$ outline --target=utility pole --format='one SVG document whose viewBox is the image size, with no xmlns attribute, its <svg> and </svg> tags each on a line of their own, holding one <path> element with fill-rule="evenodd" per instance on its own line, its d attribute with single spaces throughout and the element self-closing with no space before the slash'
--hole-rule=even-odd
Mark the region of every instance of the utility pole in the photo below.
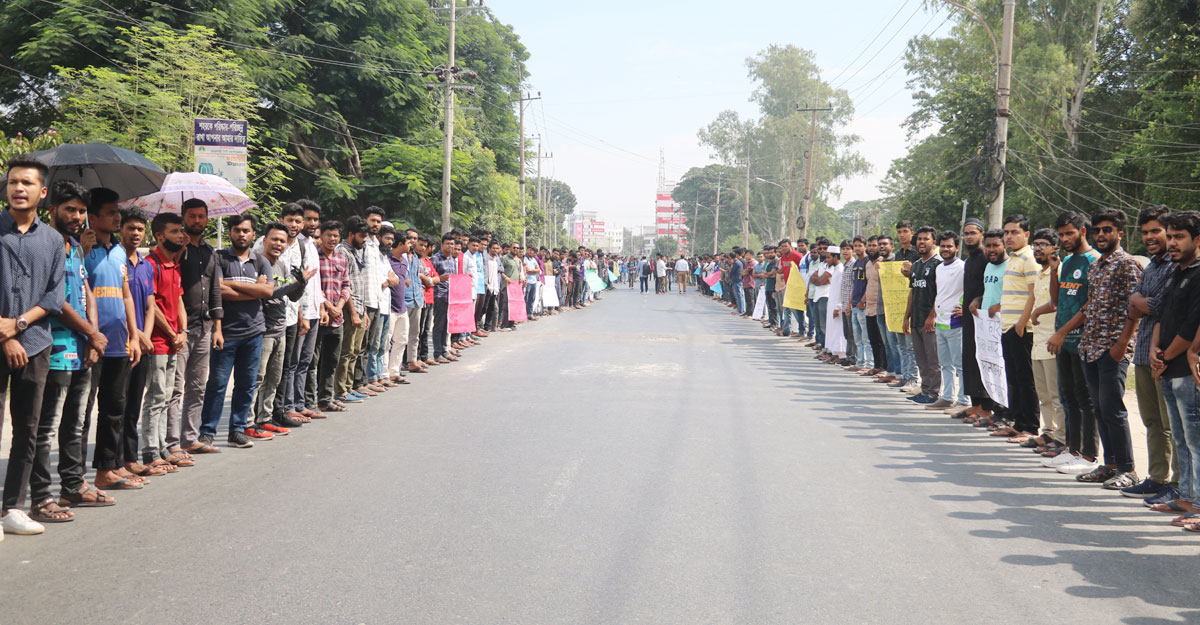
<svg viewBox="0 0 1200 625">
<path fill-rule="evenodd" d="M 532 97 L 527 94 L 515 101 L 519 106 L 519 183 L 521 199 L 521 218 L 522 228 L 521 239 L 522 247 L 527 247 L 526 209 L 526 190 L 525 153 L 524 116 L 525 103 L 529 101 L 540 99 L 540 91 L 537 97 Z"/>
<path fill-rule="evenodd" d="M 545 217 L 545 221 L 543 231 L 543 242 L 549 241 L 549 233 L 553 231 L 552 222 L 553 219 L 551 211 L 547 209 L 547 204 L 549 204 L 550 194 L 546 186 L 541 172 L 542 160 L 553 158 L 553 154 L 546 154 L 542 152 L 540 136 L 539 135 L 538 150 L 537 181 L 537 199 L 539 208 L 541 208 Z"/>
<path fill-rule="evenodd" d="M 431 71 L 421 72 L 422 76 L 436 76 L 445 87 L 444 102 L 445 113 L 444 120 L 444 166 L 442 186 L 442 233 L 448 232 L 452 228 L 451 215 L 452 165 L 455 100 L 455 89 L 460 88 L 473 92 L 475 87 L 464 85 L 455 85 L 455 78 L 461 73 L 470 78 L 476 78 L 475 72 L 462 70 L 456 66 L 456 46 L 457 0 L 450 0 L 447 7 L 435 6 L 432 0 L 430 8 L 435 11 L 449 10 L 448 60 L 446 66 L 440 66 Z M 471 5 L 472 0 L 468 0 L 464 10 L 478 10 L 482 8 L 482 2 L 476 6 Z M 436 89 L 439 84 L 426 84 L 427 89 Z"/>
<path fill-rule="evenodd" d="M 997 76 L 997 103 L 995 137 L 995 160 L 993 168 L 993 179 L 998 181 L 996 195 L 989 208 L 988 215 L 988 229 L 997 229 L 1002 227 L 1005 189 L 1004 183 L 1006 160 L 1006 146 L 1007 142 L 1011 78 L 1012 49 L 1015 12 L 1015 0 L 1004 0 L 1001 45 Z"/>
<path fill-rule="evenodd" d="M 743 248 L 749 248 L 749 215 L 750 193 L 749 187 L 750 185 L 750 163 L 749 152 L 747 149 L 747 154 L 745 170 L 745 182 L 744 205 L 742 218 L 743 232 Z"/>
<path fill-rule="evenodd" d="M 813 165 L 816 158 L 815 150 L 817 130 L 817 112 L 824 111 L 833 111 L 832 107 L 810 107 L 806 108 L 797 108 L 798 112 L 811 112 L 810 133 L 810 144 L 807 156 L 805 183 L 805 191 L 801 213 L 800 237 L 807 237 L 807 231 L 812 205 Z"/>
<path fill-rule="evenodd" d="M 718 180 L 716 198 L 716 205 L 714 211 L 714 231 L 713 252 L 714 256 L 717 252 L 718 246 L 718 231 L 720 208 L 721 180 L 720 177 Z"/>
</svg>

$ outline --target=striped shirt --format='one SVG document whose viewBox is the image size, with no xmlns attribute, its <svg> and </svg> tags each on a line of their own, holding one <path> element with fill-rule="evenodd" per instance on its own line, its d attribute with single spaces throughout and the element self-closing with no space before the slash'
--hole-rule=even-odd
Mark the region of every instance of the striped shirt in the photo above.
<svg viewBox="0 0 1200 625">
<path fill-rule="evenodd" d="M 326 301 L 336 310 L 340 310 L 343 306 L 345 301 L 351 297 L 351 285 L 349 280 L 346 260 L 344 256 L 336 252 L 325 256 L 323 247 L 319 252 L 319 274 L 322 293 L 322 302 Z M 344 322 L 330 317 L 328 327 L 341 327 Z"/>
<path fill-rule="evenodd" d="M 1149 314 L 1141 318 L 1137 331 L 1133 357 L 1133 365 L 1149 366 L 1153 331 L 1155 325 L 1159 320 L 1165 289 L 1172 271 L 1176 264 L 1164 253 L 1161 257 L 1151 257 L 1149 263 L 1144 269 L 1135 291 L 1146 297 Z"/>
<path fill-rule="evenodd" d="M 356 312 L 360 315 L 365 314 L 366 292 L 368 288 L 366 270 L 368 261 L 365 247 L 356 250 L 346 242 L 342 242 L 335 249 L 335 253 L 341 256 L 345 259 L 350 284 L 351 298 Z"/>
<path fill-rule="evenodd" d="M 1034 257 L 1030 246 L 1026 245 L 1020 249 L 1010 251 L 1002 286 L 1000 317 L 1003 331 L 1007 331 L 1016 325 L 1024 311 L 1029 297 L 1030 287 L 1035 285 L 1041 268 Z M 1026 330 L 1032 325 L 1027 321 Z"/>
</svg>

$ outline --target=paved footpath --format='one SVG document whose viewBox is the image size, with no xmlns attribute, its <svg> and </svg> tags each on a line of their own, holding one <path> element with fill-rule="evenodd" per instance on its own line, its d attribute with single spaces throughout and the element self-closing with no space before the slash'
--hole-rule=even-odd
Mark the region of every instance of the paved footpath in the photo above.
<svg viewBox="0 0 1200 625">
<path fill-rule="evenodd" d="M 44 537 L 8 537 L 0 546 L 0 623 L 363 624 L 852 624 L 1075 623 L 1149 625 L 1200 623 L 1200 541 L 1132 501 L 1041 468 L 1033 456 L 937 413 L 912 407 L 897 393 L 813 361 L 810 352 L 693 294 L 644 295 L 621 289 L 593 307 L 528 324 L 468 350 L 466 360 L 417 377 L 416 383 L 279 440 L 200 459 L 199 466 L 157 479 L 143 491 L 120 493 L 114 508 L 80 510 L 76 522 L 49 527 Z"/>
</svg>

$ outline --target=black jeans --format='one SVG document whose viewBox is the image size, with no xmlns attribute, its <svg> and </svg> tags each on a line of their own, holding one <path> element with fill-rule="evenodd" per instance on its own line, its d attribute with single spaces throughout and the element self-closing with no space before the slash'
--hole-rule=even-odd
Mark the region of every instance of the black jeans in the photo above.
<svg viewBox="0 0 1200 625">
<path fill-rule="evenodd" d="M 1015 328 L 1010 328 L 1000 337 L 1005 365 L 1006 379 L 1009 393 L 1008 402 L 1009 414 L 1014 423 L 1013 428 L 1019 432 L 1027 432 L 1036 433 L 1040 425 L 1040 412 L 1037 394 L 1033 383 L 1033 374 L 1031 357 L 1032 343 L 1032 332 L 1027 332 L 1022 336 L 1018 336 Z"/>
<path fill-rule="evenodd" d="M 1129 472 L 1134 470 L 1134 462 L 1131 439 L 1128 423 L 1128 413 L 1124 403 L 1125 383 L 1129 361 L 1115 362 L 1107 352 L 1094 361 L 1083 363 L 1083 370 L 1089 391 L 1096 402 L 1097 425 L 1104 453 L 1104 464 L 1115 465 L 1118 471 Z"/>
<path fill-rule="evenodd" d="M 448 310 L 448 297 L 440 298 L 435 298 L 433 309 L 433 331 L 434 358 L 445 356 L 447 350 L 446 343 L 447 338 Z"/>
<path fill-rule="evenodd" d="M 76 493 L 82 488 L 86 471 L 83 460 L 83 446 L 86 442 L 81 439 L 82 417 L 91 382 L 91 370 L 65 371 L 52 370 L 48 372 L 44 388 L 40 419 L 38 424 L 35 457 L 29 482 L 32 500 L 36 504 L 50 497 L 52 478 L 50 470 L 50 458 L 51 444 L 57 431 L 59 454 L 58 472 L 60 476 L 62 493 Z"/>
<path fill-rule="evenodd" d="M 426 360 L 430 359 L 430 340 L 433 326 L 434 310 L 433 304 L 427 304 L 421 308 L 420 323 L 420 330 L 418 342 L 418 360 Z"/>
<path fill-rule="evenodd" d="M 287 390 L 292 386 L 297 367 L 297 356 L 296 352 L 302 339 L 299 335 L 299 322 L 285 328 L 285 340 L 283 368 L 283 372 L 277 389 L 272 408 L 272 419 L 277 421 L 282 418 L 286 410 L 292 409 L 292 402 Z"/>
<path fill-rule="evenodd" d="M 778 317 L 775 297 L 775 293 L 773 290 L 765 291 L 765 298 L 769 324 L 773 327 L 778 326 Z"/>
<path fill-rule="evenodd" d="M 24 508 L 25 492 L 31 475 L 35 453 L 37 430 L 41 414 L 44 387 L 48 371 L 50 346 L 36 354 L 30 355 L 25 366 L 15 369 L 10 369 L 5 358 L 0 358 L 0 406 L 8 393 L 12 440 L 3 489 L 3 512 L 16 508 Z M 3 426 L 3 413 L 0 411 L 0 430 Z"/>
<path fill-rule="evenodd" d="M 343 327 L 319 326 L 318 333 L 316 351 L 319 362 L 317 375 L 318 391 L 317 401 L 319 407 L 327 407 L 334 397 L 334 375 L 340 355 L 343 331 Z"/>
<path fill-rule="evenodd" d="M 1094 459 L 1099 453 L 1099 437 L 1092 399 L 1083 370 L 1082 361 L 1077 352 L 1073 352 L 1063 349 L 1056 357 L 1059 380 L 1060 396 L 1067 417 L 1066 436 L 1069 450 Z"/>
<path fill-rule="evenodd" d="M 887 372 L 889 368 L 886 353 L 886 348 L 878 321 L 878 316 L 866 316 L 867 322 L 868 338 L 873 356 L 874 368 Z"/>
<path fill-rule="evenodd" d="M 745 308 L 743 316 L 747 317 L 751 317 L 754 311 L 756 296 L 756 290 L 752 287 L 743 287 Z"/>
<path fill-rule="evenodd" d="M 137 366 L 131 368 L 128 379 L 121 441 L 121 463 L 137 462 L 139 458 L 139 447 L 138 442 L 139 430 L 138 426 L 149 369 L 150 354 L 143 354 Z"/>
<path fill-rule="evenodd" d="M 93 467 L 99 471 L 117 469 L 123 465 L 121 447 L 130 365 L 128 356 L 103 357 L 95 366 L 99 368 L 99 381 L 96 388 L 96 440 Z"/>
</svg>

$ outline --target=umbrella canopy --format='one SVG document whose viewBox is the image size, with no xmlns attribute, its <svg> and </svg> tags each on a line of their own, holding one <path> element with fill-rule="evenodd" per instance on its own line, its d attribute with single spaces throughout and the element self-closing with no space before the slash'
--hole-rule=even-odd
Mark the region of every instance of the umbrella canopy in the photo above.
<svg viewBox="0 0 1200 625">
<path fill-rule="evenodd" d="M 209 217 L 218 217 L 240 214 L 255 206 L 254 202 L 240 190 L 221 177 L 207 174 L 175 172 L 168 175 L 157 192 L 133 198 L 121 203 L 121 208 L 136 207 L 141 209 L 151 216 L 164 212 L 181 213 L 182 204 L 189 199 L 197 198 L 203 200 L 208 206 Z"/>
<path fill-rule="evenodd" d="M 69 180 L 77 182 L 86 188 L 106 187 L 116 192 L 119 197 L 127 198 L 154 192 L 159 189 L 167 175 L 162 169 L 145 157 L 132 151 L 102 143 L 64 144 L 51 149 L 29 154 L 45 163 L 50 170 L 46 186 L 51 189 L 57 180 Z"/>
</svg>

